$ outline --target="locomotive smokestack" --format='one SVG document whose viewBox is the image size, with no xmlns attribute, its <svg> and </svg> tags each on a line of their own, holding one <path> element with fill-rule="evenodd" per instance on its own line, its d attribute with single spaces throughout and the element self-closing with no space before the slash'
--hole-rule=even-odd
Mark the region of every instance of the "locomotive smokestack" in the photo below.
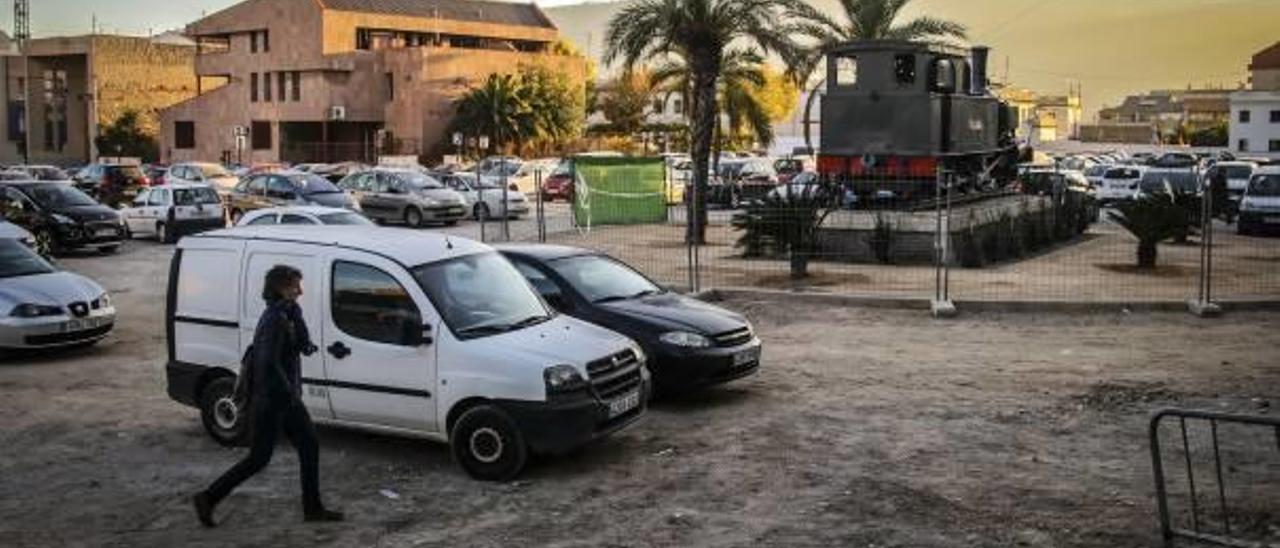
<svg viewBox="0 0 1280 548">
<path fill-rule="evenodd" d="M 974 95 L 986 95 L 988 92 L 988 80 L 987 69 L 989 48 L 985 46 L 973 46 L 971 49 L 972 74 L 973 72 L 971 93 Z"/>
</svg>

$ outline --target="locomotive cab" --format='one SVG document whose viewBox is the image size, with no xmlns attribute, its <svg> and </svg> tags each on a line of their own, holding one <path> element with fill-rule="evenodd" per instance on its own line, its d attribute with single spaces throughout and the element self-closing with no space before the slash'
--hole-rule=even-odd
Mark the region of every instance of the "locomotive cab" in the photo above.
<svg viewBox="0 0 1280 548">
<path fill-rule="evenodd" d="M 892 190 L 897 194 L 914 194 L 931 189 L 939 167 L 955 172 L 971 186 L 983 186 L 996 173 L 993 163 L 1013 146 L 1011 129 L 1017 126 L 1006 106 L 989 92 L 986 79 L 986 48 L 978 47 L 969 52 L 946 46 L 905 41 L 853 41 L 831 49 L 827 55 L 827 87 L 821 103 L 821 132 L 820 173 L 850 182 L 856 191 Z M 900 188 L 885 188 L 885 179 L 896 182 Z M 916 184 L 901 180 L 922 179 Z"/>
</svg>

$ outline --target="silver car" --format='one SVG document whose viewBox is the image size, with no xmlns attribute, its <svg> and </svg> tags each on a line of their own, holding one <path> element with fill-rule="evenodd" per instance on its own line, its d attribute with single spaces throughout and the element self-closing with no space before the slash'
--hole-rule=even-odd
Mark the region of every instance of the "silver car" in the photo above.
<svg viewBox="0 0 1280 548">
<path fill-rule="evenodd" d="M 0 239 L 0 349 L 22 349 L 85 345 L 91 345 L 105 337 L 113 329 L 116 312 L 106 291 L 94 281 L 76 274 L 58 270 L 28 247 L 14 239 Z"/>
<path fill-rule="evenodd" d="M 349 175 L 340 181 L 338 186 L 351 193 L 365 216 L 380 222 L 402 222 L 410 226 L 418 227 L 430 222 L 454 225 L 467 214 L 466 203 L 461 195 L 445 187 L 441 182 L 414 169 L 380 167 Z"/>
<path fill-rule="evenodd" d="M 499 182 L 487 176 L 482 176 L 477 184 L 477 177 L 472 173 L 454 173 L 441 175 L 440 178 L 447 187 L 459 193 L 466 201 L 469 213 L 476 219 L 499 218 L 505 215 L 514 220 L 530 212 L 529 203 L 525 194 L 521 191 L 508 188 L 505 191 Z M 504 206 L 504 195 L 506 199 Z"/>
</svg>

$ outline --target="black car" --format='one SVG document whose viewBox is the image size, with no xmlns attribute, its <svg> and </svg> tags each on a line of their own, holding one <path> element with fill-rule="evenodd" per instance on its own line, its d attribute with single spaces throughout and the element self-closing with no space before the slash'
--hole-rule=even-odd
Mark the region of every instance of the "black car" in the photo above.
<svg viewBox="0 0 1280 548">
<path fill-rule="evenodd" d="M 78 188 L 106 204 L 114 206 L 132 201 L 141 189 L 151 184 L 139 165 L 100 163 L 87 166 L 71 177 Z"/>
<path fill-rule="evenodd" d="M 99 203 L 68 182 L 2 181 L 0 185 L 0 210 L 6 219 L 26 229 L 34 235 L 38 251 L 46 256 L 59 251 L 80 248 L 92 248 L 109 253 L 117 250 L 124 239 L 124 229 L 118 212 Z"/>
<path fill-rule="evenodd" d="M 565 246 L 511 244 L 496 247 L 509 259 L 546 301 L 559 311 L 628 336 L 637 342 L 649 357 L 649 365 L 658 393 L 671 394 L 734 380 L 754 373 L 759 369 L 761 344 L 748 321 L 739 314 L 664 289 L 624 263 L 598 252 Z"/>
</svg>

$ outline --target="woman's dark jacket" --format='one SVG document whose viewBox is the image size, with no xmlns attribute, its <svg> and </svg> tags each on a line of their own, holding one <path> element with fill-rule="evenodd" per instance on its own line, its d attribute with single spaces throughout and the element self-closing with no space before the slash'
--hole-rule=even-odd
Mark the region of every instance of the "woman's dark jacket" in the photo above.
<svg viewBox="0 0 1280 548">
<path fill-rule="evenodd" d="M 246 354 L 242 369 L 250 378 L 241 378 L 241 386 L 237 386 L 237 393 L 243 396 L 252 395 L 252 401 L 299 401 L 301 397 L 300 357 L 304 352 L 309 354 L 314 348 L 300 308 L 295 301 L 280 299 L 270 303 L 260 318 L 255 331 L 252 346 Z"/>
</svg>

